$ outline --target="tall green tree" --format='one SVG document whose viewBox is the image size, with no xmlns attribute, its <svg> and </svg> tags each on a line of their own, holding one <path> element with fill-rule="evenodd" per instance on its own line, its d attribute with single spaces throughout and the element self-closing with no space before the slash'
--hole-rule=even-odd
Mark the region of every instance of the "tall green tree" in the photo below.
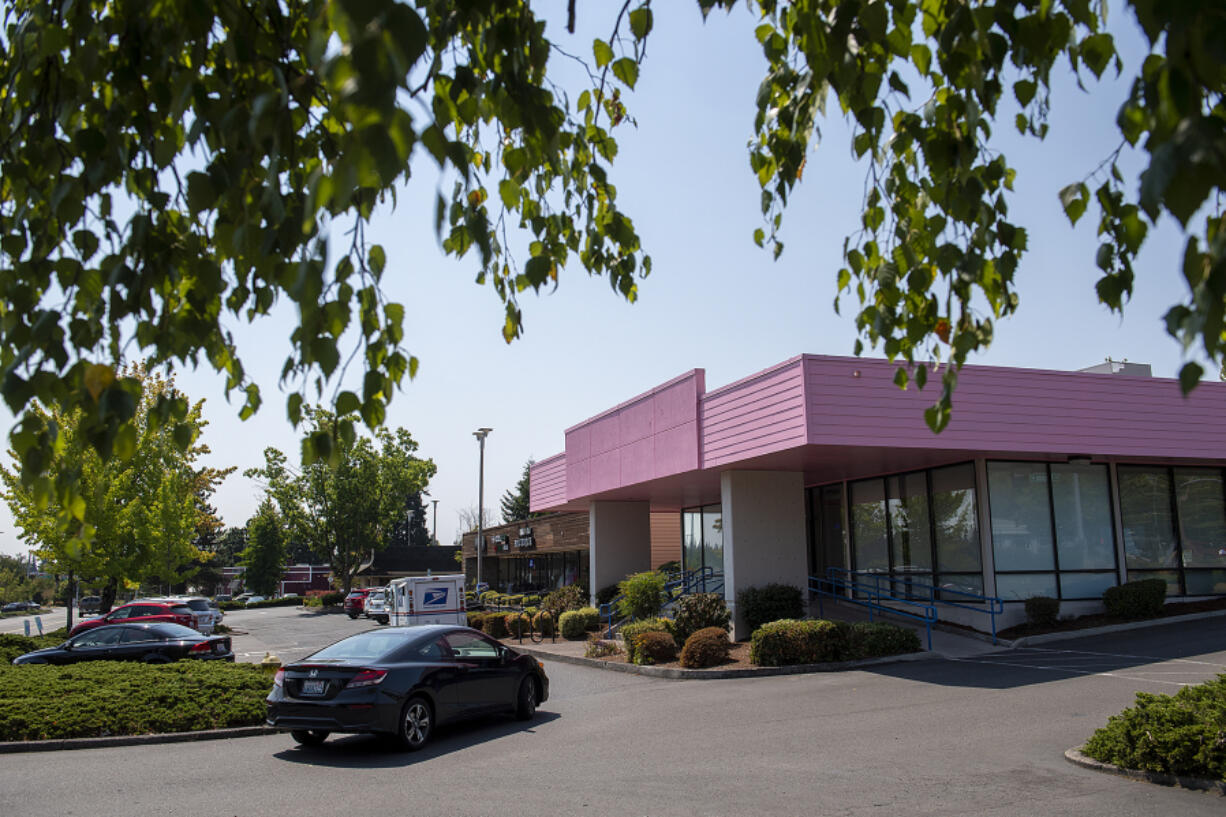
<svg viewBox="0 0 1226 817">
<path fill-rule="evenodd" d="M 242 553 L 241 563 L 244 567 L 244 586 L 255 593 L 269 597 L 276 596 L 279 583 L 284 575 L 286 559 L 286 538 L 281 518 L 274 503 L 267 496 L 247 524 L 247 547 Z"/>
<path fill-rule="evenodd" d="M 51 570 L 102 584 L 103 611 L 109 609 L 122 582 L 175 582 L 181 580 L 184 568 L 200 555 L 193 543 L 201 512 L 197 503 L 200 486 L 195 460 L 205 450 L 196 440 L 207 423 L 202 418 L 203 400 L 188 407 L 184 423 L 167 424 L 156 408 L 167 400 L 187 403 L 172 381 L 137 366 L 124 372 L 141 384 L 140 400 L 129 432 L 117 438 L 118 455 L 105 460 L 80 432 L 79 416 L 58 407 L 36 408 L 46 422 L 60 429 L 55 455 L 48 465 L 48 478 L 58 489 L 51 500 L 25 483 L 19 477 L 16 452 L 10 452 L 13 466 L 0 465 L 6 498 L 22 539 L 35 548 Z M 66 529 L 61 523 L 62 502 L 75 502 L 71 516 L 81 518 L 74 529 Z M 77 496 L 62 486 L 76 484 Z M 187 440 L 177 439 L 187 428 Z"/>
<path fill-rule="evenodd" d="M 509 341 L 523 330 L 519 293 L 555 284 L 566 264 L 576 262 L 631 301 L 651 264 L 612 184 L 616 128 L 632 121 L 623 96 L 637 84 L 653 22 L 650 0 L 582 6 L 607 22 L 608 37 L 578 47 L 536 14 L 540 0 L 252 0 L 244 3 L 142 2 L 14 0 L 5 6 L 0 48 L 0 394 L 23 422 L 9 435 L 26 483 L 42 503 L 64 490 L 64 527 L 84 518 L 76 483 L 45 478 L 63 429 L 29 406 L 57 404 L 80 427 L 76 434 L 109 458 L 135 421 L 136 384 L 118 373 L 122 349 L 137 348 L 155 362 L 210 365 L 245 396 L 243 417 L 262 403 L 225 321 L 262 319 L 283 299 L 299 317 L 283 367 L 289 419 L 298 424 L 308 399 L 321 398 L 345 356 L 341 338 L 352 337 L 365 372 L 360 389 L 333 391 L 337 423 L 310 436 L 307 457 L 339 460 L 357 417 L 374 428 L 417 361 L 402 345 L 404 306 L 382 298 L 381 281 L 394 264 L 363 232 L 375 210 L 426 171 L 456 183 L 445 195 L 426 181 L 444 251 L 468 259 L 505 305 L 502 332 Z M 958 367 L 1021 305 L 1015 275 L 1028 246 L 1026 229 L 1008 214 L 1016 172 L 1000 149 L 998 131 L 1009 126 L 1034 139 L 1083 139 L 1085 134 L 1049 134 L 1052 74 L 1071 70 L 1090 89 L 1103 74 L 1125 70 L 1102 0 L 756 0 L 748 21 L 767 61 L 749 153 L 766 223 L 753 237 L 780 253 L 782 214 L 830 106 L 853 121 L 852 150 L 870 164 L 860 232 L 847 239 L 836 291 L 856 308 L 857 353 L 874 346 L 899 363 L 898 384 L 927 383 L 930 359 L 942 364 L 940 394 L 926 418 L 935 430 L 947 424 Z M 1134 288 L 1134 260 L 1154 223 L 1171 215 L 1185 231 L 1185 250 L 1170 262 L 1186 279 L 1187 295 L 1165 317 L 1172 338 L 1226 364 L 1226 233 L 1220 201 L 1226 181 L 1226 19 L 1219 0 L 1126 0 L 1119 6 L 1139 24 L 1151 52 L 1129 71 L 1132 91 L 1103 133 L 1121 146 L 1062 189 L 1059 203 L 1073 223 L 1096 210 L 1098 298 L 1111 309 L 1123 309 Z M 552 65 L 589 54 L 580 84 L 563 88 Z M 516 259 L 504 244 L 518 225 L 529 252 Z M 696 0 L 702 15 L 740 5 L 733 0 Z M 1180 373 L 1185 390 L 1199 382 L 1202 367 L 1192 361 Z M 170 400 L 158 410 L 184 425 L 187 408 Z M 1137 154 L 1142 170 L 1126 177 L 1124 154 Z"/>
<path fill-rule="evenodd" d="M 404 520 L 404 510 L 412 496 L 424 490 L 437 469 L 431 460 L 416 457 L 418 446 L 406 429 L 378 429 L 374 438 L 338 435 L 341 447 L 326 461 L 305 456 L 313 437 L 337 426 L 338 419 L 325 409 L 311 409 L 303 443 L 304 463 L 300 470 L 289 465 L 285 454 L 274 448 L 265 449 L 265 467 L 247 470 L 245 475 L 263 481 L 271 498 L 276 502 L 291 537 L 309 546 L 316 556 L 328 561 L 335 579 L 347 593 L 359 566 L 376 551 L 386 547 L 397 524 Z"/>
<path fill-rule="evenodd" d="M 534 515 L 530 512 L 530 470 L 535 460 L 529 459 L 524 466 L 522 474 L 514 489 L 508 489 L 501 498 L 501 506 L 502 520 L 504 524 L 526 519 Z"/>
</svg>

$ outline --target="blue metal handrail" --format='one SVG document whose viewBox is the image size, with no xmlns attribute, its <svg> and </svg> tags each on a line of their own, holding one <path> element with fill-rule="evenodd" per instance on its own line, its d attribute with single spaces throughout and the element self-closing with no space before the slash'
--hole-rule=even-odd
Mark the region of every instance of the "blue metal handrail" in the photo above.
<svg viewBox="0 0 1226 817">
<path fill-rule="evenodd" d="M 951 607 L 988 615 L 990 619 L 993 644 L 997 644 L 996 616 L 1004 613 L 1004 601 L 998 597 L 992 597 L 967 591 L 941 587 L 917 580 L 911 576 L 882 573 L 871 571 L 853 571 L 845 568 L 827 567 L 827 578 L 838 578 L 844 581 L 866 584 L 870 579 L 876 595 L 904 601 L 909 600 L 896 594 L 895 585 L 905 586 L 907 595 L 913 596 L 917 590 L 929 604 Z M 953 595 L 975 604 L 946 600 L 946 595 Z M 888 588 L 884 593 L 880 590 L 884 581 Z"/>
<path fill-rule="evenodd" d="M 925 627 L 928 650 L 932 651 L 932 625 L 936 623 L 938 618 L 935 606 L 912 600 L 898 598 L 882 592 L 877 588 L 861 584 L 835 576 L 809 577 L 809 590 L 818 596 L 819 608 L 819 615 L 824 615 L 824 607 L 821 601 L 822 597 L 829 597 L 861 606 L 869 609 L 869 621 L 873 620 L 874 611 L 886 612 L 921 622 Z M 919 608 L 923 614 L 911 612 L 893 606 L 899 604 Z M 865 598 L 856 598 L 857 593 L 862 594 Z M 847 595 L 848 590 L 852 591 L 852 596 Z M 881 603 L 888 600 L 889 604 Z"/>
<path fill-rule="evenodd" d="M 703 591 L 699 588 L 705 588 L 708 581 L 713 581 L 716 571 L 711 567 L 707 566 L 697 570 L 680 570 L 666 574 L 665 595 L 670 603 L 681 597 Z M 607 621 L 605 638 L 611 637 L 613 623 L 613 615 L 618 603 L 624 598 L 624 594 L 619 594 L 608 602 L 599 606 L 599 615 Z M 682 591 L 674 595 L 672 591 L 677 589 Z"/>
</svg>

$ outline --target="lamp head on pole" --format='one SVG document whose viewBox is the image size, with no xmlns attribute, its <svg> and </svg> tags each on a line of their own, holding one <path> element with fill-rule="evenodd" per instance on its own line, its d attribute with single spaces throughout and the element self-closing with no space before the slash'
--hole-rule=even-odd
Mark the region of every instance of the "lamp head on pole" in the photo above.
<svg viewBox="0 0 1226 817">
<path fill-rule="evenodd" d="M 493 429 L 483 427 L 473 432 L 473 436 L 477 438 L 479 441 L 483 441 Z"/>
</svg>

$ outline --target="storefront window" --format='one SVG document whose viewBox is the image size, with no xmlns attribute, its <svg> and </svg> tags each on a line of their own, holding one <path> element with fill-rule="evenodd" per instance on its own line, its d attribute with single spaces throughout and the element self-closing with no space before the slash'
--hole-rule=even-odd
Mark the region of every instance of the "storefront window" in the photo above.
<svg viewBox="0 0 1226 817">
<path fill-rule="evenodd" d="M 723 539 L 722 508 L 719 504 L 702 508 L 703 528 L 703 566 L 711 569 L 715 577 L 722 577 L 724 568 Z"/>
<path fill-rule="evenodd" d="M 1051 464 L 1053 508 L 1060 570 L 1115 569 L 1116 559 L 1108 475 L 1106 465 L 1081 464 Z M 1102 595 L 1100 591 L 1090 595 Z M 1065 596 L 1070 595 L 1065 587 Z"/>
<path fill-rule="evenodd" d="M 1221 472 L 1215 469 L 1187 468 L 1175 468 L 1174 476 L 1179 522 L 1179 537 L 1182 550 L 1182 563 L 1184 567 L 1208 568 L 1226 568 L 1226 506 Z"/>
<path fill-rule="evenodd" d="M 1012 463 L 992 462 L 987 465 L 991 514 L 991 527 L 996 571 L 1018 571 L 1053 570 L 1055 566 L 1046 463 Z M 1035 595 L 1055 595 L 1045 593 Z"/>
<path fill-rule="evenodd" d="M 854 569 L 858 571 L 889 571 L 889 554 L 884 487 L 884 480 L 874 479 L 850 483 L 851 525 Z"/>
<path fill-rule="evenodd" d="M 892 573 L 930 573 L 932 568 L 932 542 L 927 493 L 927 479 L 924 471 L 889 478 L 888 485 Z"/>
<path fill-rule="evenodd" d="M 1177 548 L 1172 517 L 1171 486 L 1167 468 L 1118 466 L 1120 505 L 1127 567 L 1131 577 L 1132 569 L 1150 569 L 1172 567 L 1177 566 Z"/>
</svg>

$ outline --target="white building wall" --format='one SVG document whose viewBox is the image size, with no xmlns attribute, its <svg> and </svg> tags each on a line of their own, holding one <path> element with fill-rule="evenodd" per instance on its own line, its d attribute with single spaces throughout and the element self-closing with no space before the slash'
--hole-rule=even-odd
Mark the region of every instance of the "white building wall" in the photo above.
<svg viewBox="0 0 1226 817">
<path fill-rule="evenodd" d="M 743 615 L 736 609 L 736 595 L 739 589 L 771 583 L 790 584 L 799 588 L 807 603 L 808 587 L 807 529 L 803 473 L 796 472 L 727 471 L 721 475 L 725 592 L 726 603 L 733 614 L 733 637 L 740 640 L 749 636 Z"/>
<path fill-rule="evenodd" d="M 590 561 L 590 592 L 593 600 L 598 590 L 621 581 L 627 574 L 651 570 L 650 504 L 646 501 L 634 502 L 593 501 L 589 507 Z"/>
</svg>

